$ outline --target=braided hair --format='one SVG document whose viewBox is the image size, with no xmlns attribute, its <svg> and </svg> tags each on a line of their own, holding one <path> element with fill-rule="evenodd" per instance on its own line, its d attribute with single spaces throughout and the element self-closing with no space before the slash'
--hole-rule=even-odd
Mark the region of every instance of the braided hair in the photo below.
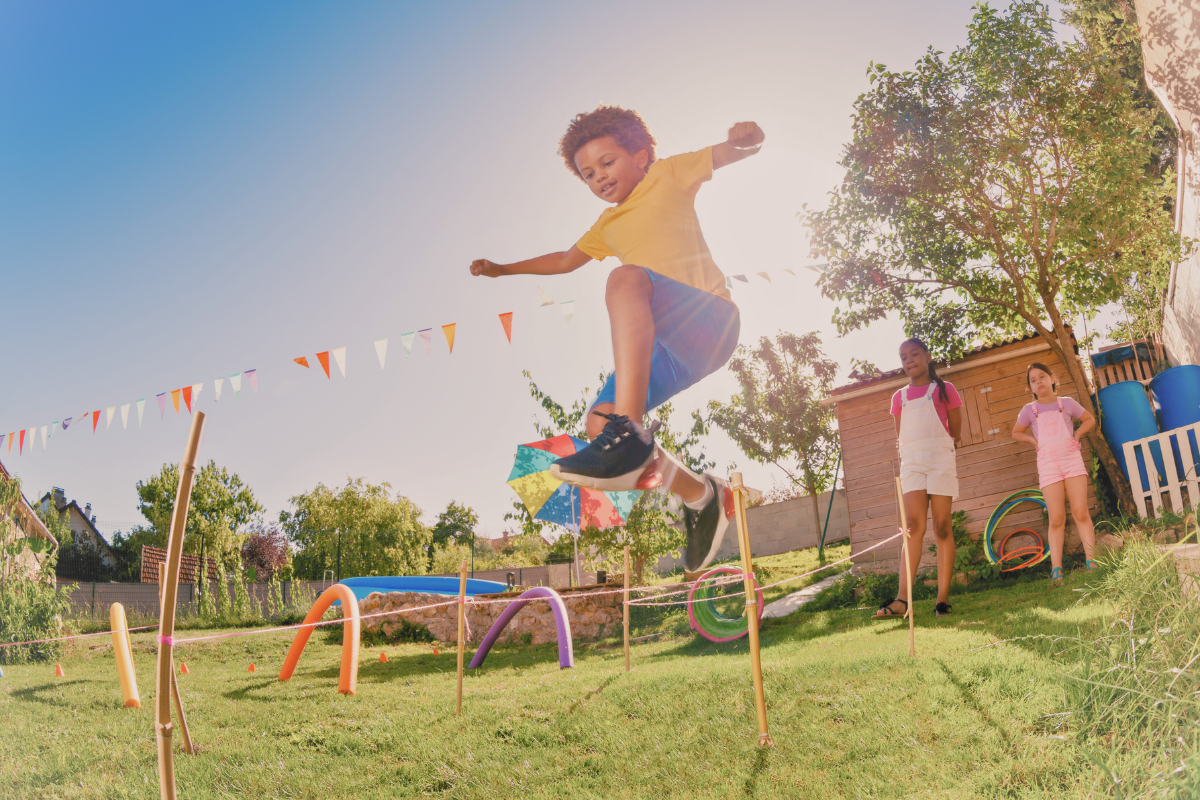
<svg viewBox="0 0 1200 800">
<path fill-rule="evenodd" d="M 948 403 L 948 395 L 946 391 L 944 380 L 937 375 L 936 368 L 934 361 L 930 360 L 928 364 L 928 373 L 932 381 L 936 383 L 938 387 L 938 392 L 944 404 Z M 924 352 L 929 353 L 929 349 L 925 342 L 917 338 L 910 338 L 901 344 L 901 350 L 905 345 L 914 344 L 920 347 Z"/>
</svg>

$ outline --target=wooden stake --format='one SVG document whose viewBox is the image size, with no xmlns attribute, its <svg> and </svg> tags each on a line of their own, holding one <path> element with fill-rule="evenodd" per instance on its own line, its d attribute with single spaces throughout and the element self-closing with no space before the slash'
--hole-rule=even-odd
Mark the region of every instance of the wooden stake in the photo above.
<svg viewBox="0 0 1200 800">
<path fill-rule="evenodd" d="M 462 708 L 463 673 L 464 665 L 465 629 L 465 596 L 468 566 L 465 560 L 460 565 L 460 583 L 458 601 L 457 677 L 457 693 L 456 716 L 461 716 Z"/>
<path fill-rule="evenodd" d="M 174 631 L 177 592 L 183 542 L 195 468 L 195 462 L 205 418 L 204 412 L 196 411 L 193 416 L 183 459 L 179 467 L 179 482 L 170 527 L 166 558 L 160 569 L 165 571 L 161 592 L 155 703 L 155 726 L 159 771 L 160 797 L 164 800 L 176 800 L 172 745 L 173 724 L 171 714 L 173 668 L 173 645 L 171 641 Z"/>
<path fill-rule="evenodd" d="M 625 669 L 627 673 L 631 670 L 630 660 L 630 639 L 629 635 L 630 629 L 629 591 L 630 577 L 630 549 L 628 544 L 624 545 L 623 604 L 624 653 L 625 659 Z"/>
<path fill-rule="evenodd" d="M 910 535 L 900 478 L 896 476 L 895 480 L 903 534 L 902 560 L 903 568 L 908 590 L 908 602 L 905 616 L 909 618 L 910 636 L 910 657 L 915 657 L 915 623 L 913 611 L 914 602 L 913 593 L 913 576 L 909 558 L 909 539 Z"/>
<path fill-rule="evenodd" d="M 182 744 L 185 753 L 190 754 L 194 754 L 195 752 L 180 697 L 177 680 L 174 670 L 172 670 L 171 685 L 171 691 L 176 713 L 179 718 L 179 728 L 183 738 Z"/>
<path fill-rule="evenodd" d="M 759 748 L 775 747 L 768 730 L 759 644 L 758 613 L 757 593 L 753 577 L 752 558 L 746 513 L 746 498 L 748 493 L 743 484 L 741 472 L 733 472 L 731 478 L 735 508 L 735 518 L 742 561 L 745 591 L 745 612 L 747 618 L 752 675 L 755 695 L 755 702 L 759 731 Z"/>
</svg>

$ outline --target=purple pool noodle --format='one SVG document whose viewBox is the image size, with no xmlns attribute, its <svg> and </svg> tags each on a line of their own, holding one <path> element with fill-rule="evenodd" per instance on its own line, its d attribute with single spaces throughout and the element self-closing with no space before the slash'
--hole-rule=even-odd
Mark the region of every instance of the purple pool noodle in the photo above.
<svg viewBox="0 0 1200 800">
<path fill-rule="evenodd" d="M 521 594 L 519 598 L 506 608 L 490 629 L 469 664 L 470 670 L 480 667 L 501 633 L 514 616 L 533 598 L 548 598 L 555 618 L 557 632 L 560 668 L 570 668 L 574 666 L 573 644 L 566 609 L 561 597 L 556 591 L 547 587 L 534 587 Z"/>
</svg>

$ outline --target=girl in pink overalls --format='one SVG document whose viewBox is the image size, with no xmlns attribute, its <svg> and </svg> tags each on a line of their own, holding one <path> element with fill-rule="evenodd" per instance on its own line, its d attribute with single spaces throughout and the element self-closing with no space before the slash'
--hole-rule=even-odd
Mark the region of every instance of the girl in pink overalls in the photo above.
<svg viewBox="0 0 1200 800">
<path fill-rule="evenodd" d="M 1012 439 L 1036 445 L 1039 482 L 1049 517 L 1048 532 L 1052 565 L 1051 580 L 1058 586 L 1062 581 L 1062 555 L 1065 535 L 1066 499 L 1070 500 L 1071 512 L 1084 548 L 1087 568 L 1094 569 L 1094 529 L 1087 505 L 1088 472 L 1082 458 L 1080 440 L 1095 424 L 1094 416 L 1073 399 L 1057 397 L 1055 376 L 1045 364 L 1033 363 L 1027 368 L 1027 382 L 1036 399 L 1021 410 L 1012 433 Z M 1077 419 L 1081 423 L 1077 429 L 1073 424 Z"/>
<path fill-rule="evenodd" d="M 939 378 L 927 346 L 920 339 L 910 339 L 902 344 L 900 351 L 902 365 L 911 383 L 896 392 L 892 399 L 891 412 L 895 419 L 900 459 L 900 479 L 910 536 L 908 559 L 913 576 L 919 566 L 928 513 L 932 513 L 937 549 L 938 594 L 934 614 L 941 616 L 950 613 L 948 596 L 954 569 L 955 549 L 951 521 L 951 505 L 958 492 L 956 465 L 956 442 L 960 433 L 962 400 L 953 385 Z M 897 598 L 880 606 L 874 618 L 902 616 L 909 606 L 906 575 L 902 564 Z"/>
</svg>

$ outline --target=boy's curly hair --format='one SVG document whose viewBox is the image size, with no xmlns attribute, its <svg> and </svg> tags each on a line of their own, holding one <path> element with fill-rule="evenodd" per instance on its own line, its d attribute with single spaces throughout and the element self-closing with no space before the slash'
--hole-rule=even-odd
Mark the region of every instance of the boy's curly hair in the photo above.
<svg viewBox="0 0 1200 800">
<path fill-rule="evenodd" d="M 582 179 L 574 160 L 578 151 L 590 141 L 607 136 L 612 136 L 620 146 L 631 154 L 645 149 L 649 155 L 647 166 L 655 161 L 655 140 L 644 121 L 637 112 L 616 106 L 601 105 L 593 111 L 576 114 L 560 141 L 558 151 L 568 169 Z"/>
</svg>

